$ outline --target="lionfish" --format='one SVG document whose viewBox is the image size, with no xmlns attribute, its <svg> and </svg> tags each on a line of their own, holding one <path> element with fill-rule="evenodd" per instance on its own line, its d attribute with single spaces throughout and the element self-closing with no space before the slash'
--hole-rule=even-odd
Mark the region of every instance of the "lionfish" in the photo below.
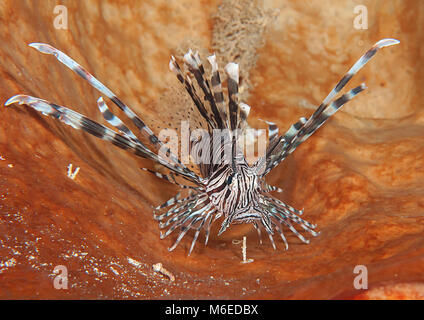
<svg viewBox="0 0 424 320">
<path fill-rule="evenodd" d="M 138 156 L 152 160 L 169 170 L 169 175 L 147 169 L 158 177 L 176 185 L 185 192 L 184 197 L 179 193 L 154 209 L 154 217 L 159 223 L 160 228 L 166 230 L 161 235 L 161 240 L 179 228 L 179 233 L 175 242 L 169 249 L 172 252 L 189 230 L 193 230 L 194 234 L 188 254 L 191 253 L 201 230 L 205 230 L 205 246 L 208 242 L 211 225 L 223 215 L 223 219 L 218 235 L 222 234 L 231 224 L 252 223 L 258 233 L 261 242 L 261 230 L 265 230 L 274 249 L 276 248 L 273 235 L 278 234 L 288 250 L 288 244 L 282 228 L 290 229 L 303 243 L 310 243 L 295 227 L 296 225 L 313 236 L 317 236 L 316 226 L 300 218 L 303 212 L 286 204 L 269 193 L 282 190 L 267 184 L 265 180 L 266 175 L 318 129 L 325 121 L 345 104 L 366 88 L 365 84 L 356 87 L 336 99 L 336 95 L 342 90 L 349 81 L 376 53 L 381 48 L 398 44 L 398 39 L 382 39 L 376 43 L 351 67 L 309 118 L 302 117 L 281 136 L 275 123 L 267 122 L 268 139 L 265 152 L 253 164 L 249 164 L 239 147 L 239 142 L 244 133 L 250 108 L 248 105 L 239 101 L 239 71 L 238 64 L 232 62 L 227 64 L 224 70 L 227 76 L 227 88 L 224 89 L 215 55 L 211 55 L 207 59 L 211 68 L 210 78 L 206 73 L 198 53 L 190 50 L 184 55 L 184 69 L 180 67 L 173 55 L 168 65 L 187 92 L 199 114 L 206 124 L 206 130 L 211 135 L 214 130 L 221 130 L 226 133 L 212 139 L 213 145 L 209 153 L 223 160 L 210 163 L 199 161 L 197 150 L 206 143 L 212 144 L 210 139 L 191 139 L 190 142 L 199 174 L 185 165 L 172 151 L 145 123 L 137 114 L 125 104 L 108 88 L 66 54 L 47 44 L 33 43 L 29 45 L 42 53 L 52 55 L 112 101 L 132 122 L 151 147 L 144 143 L 115 115 L 109 109 L 102 97 L 97 100 L 98 107 L 105 120 L 119 131 L 113 130 L 67 108 L 42 99 L 26 95 L 15 95 L 5 103 L 6 106 L 15 103 L 24 104 L 44 114 L 57 119 L 74 128 L 83 130 L 99 138 L 110 142 L 119 147 L 133 152 Z M 229 150 L 230 157 L 222 157 Z M 223 95 L 226 90 L 227 98 Z"/>
</svg>

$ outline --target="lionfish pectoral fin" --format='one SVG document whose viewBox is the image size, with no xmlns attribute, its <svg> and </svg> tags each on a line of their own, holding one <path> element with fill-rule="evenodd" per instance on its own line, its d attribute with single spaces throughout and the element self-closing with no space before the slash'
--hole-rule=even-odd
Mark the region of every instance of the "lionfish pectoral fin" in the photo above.
<svg viewBox="0 0 424 320">
<path fill-rule="evenodd" d="M 227 216 L 224 220 L 221 225 L 221 227 L 218 233 L 218 237 L 219 236 L 227 229 L 230 224 L 232 220 L 232 217 L 231 216 Z"/>
<path fill-rule="evenodd" d="M 29 46 L 44 54 L 52 55 L 60 62 L 86 81 L 93 87 L 106 96 L 117 106 L 122 110 L 125 114 L 148 140 L 156 147 L 162 147 L 164 144 L 153 132 L 137 114 L 121 100 L 107 87 L 95 77 L 69 56 L 63 52 L 48 44 L 42 43 L 30 43 Z M 151 150 L 144 146 L 144 153 L 151 155 L 150 159 L 159 163 L 160 164 L 165 166 L 172 171 L 179 173 L 187 179 L 200 184 L 200 178 L 180 161 L 171 151 L 169 157 L 171 161 L 166 165 L 164 165 L 164 160 L 155 155 Z M 111 120 L 113 125 L 117 124 L 119 130 L 123 129 L 127 137 L 141 145 L 140 142 L 128 128 L 115 116 L 107 121 Z M 109 117 L 108 109 L 103 99 L 99 99 L 98 103 L 104 117 L 106 112 Z"/>
<path fill-rule="evenodd" d="M 339 98 L 335 100 L 336 96 L 346 85 L 360 69 L 364 67 L 373 56 L 382 48 L 398 44 L 399 40 L 387 38 L 381 40 L 376 43 L 364 54 L 360 57 L 330 92 L 313 114 L 307 119 L 302 117 L 299 122 L 290 127 L 282 139 L 268 148 L 266 156 L 267 159 L 266 168 L 262 176 L 267 174 L 291 153 L 303 142 L 313 134 L 325 121 L 345 104 L 366 88 L 364 83 L 343 95 Z"/>
<path fill-rule="evenodd" d="M 261 220 L 262 223 L 265 228 L 268 234 L 272 235 L 274 233 L 273 230 L 271 220 L 269 216 L 267 215 L 262 215 Z"/>
<path fill-rule="evenodd" d="M 73 110 L 39 98 L 26 95 L 16 95 L 7 100 L 5 104 L 7 106 L 15 103 L 24 104 L 30 107 L 46 116 L 50 116 L 76 129 L 84 131 L 103 140 L 111 142 L 112 144 L 125 150 L 129 150 L 138 156 L 150 159 L 159 162 L 158 156 L 154 153 L 138 140 L 136 140 L 125 134 L 121 134 L 100 124 Z"/>
</svg>

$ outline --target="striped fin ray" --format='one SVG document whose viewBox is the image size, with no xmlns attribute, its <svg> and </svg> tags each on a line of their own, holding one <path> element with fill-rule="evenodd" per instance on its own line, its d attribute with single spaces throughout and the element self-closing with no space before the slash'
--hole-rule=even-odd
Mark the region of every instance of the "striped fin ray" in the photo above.
<svg viewBox="0 0 424 320">
<path fill-rule="evenodd" d="M 107 141 L 110 141 L 114 144 L 124 149 L 132 149 L 136 154 L 149 159 L 153 159 L 157 156 L 146 148 L 141 142 L 135 141 L 108 128 L 68 108 L 57 105 L 45 100 L 26 95 L 16 95 L 8 100 L 5 104 L 7 106 L 14 103 L 25 104 L 40 112 L 44 115 L 51 116 L 76 129 L 83 130 L 97 137 Z"/>
<path fill-rule="evenodd" d="M 262 176 L 267 174 L 301 143 L 307 139 L 311 135 L 324 123 L 326 119 L 335 113 L 340 107 L 366 88 L 363 84 L 353 89 L 338 99 L 331 103 L 330 103 L 334 98 L 345 86 L 360 69 L 377 53 L 379 49 L 389 46 L 399 44 L 398 40 L 388 38 L 380 40 L 376 43 L 362 56 L 355 63 L 331 91 L 314 113 L 301 127 L 299 122 L 292 126 L 275 149 L 280 153 L 276 157 L 267 152 L 267 166 Z"/>
<path fill-rule="evenodd" d="M 194 248 L 196 242 L 201 230 L 203 227 L 206 221 L 208 221 L 210 216 L 214 213 L 215 210 L 213 209 L 211 210 L 207 210 L 206 214 L 199 219 L 200 221 L 199 225 L 195 227 L 193 225 L 192 227 L 195 231 L 195 233 L 190 247 L 188 255 L 191 255 L 191 253 Z"/>
<path fill-rule="evenodd" d="M 292 214 L 296 215 L 300 215 L 299 216 L 303 214 L 303 210 L 298 210 L 273 197 L 269 196 L 268 196 L 264 198 L 268 203 L 273 202 L 279 207 L 283 207 L 285 211 L 286 210 Z"/>
<path fill-rule="evenodd" d="M 268 144 L 266 153 L 270 155 L 272 151 L 278 143 L 280 139 L 278 135 L 279 131 L 279 129 L 277 125 L 273 122 L 272 122 L 265 120 L 260 119 L 258 120 L 265 122 L 268 126 L 268 130 L 267 128 L 268 134 Z"/>
<path fill-rule="evenodd" d="M 179 228 L 180 232 L 175 242 L 168 250 L 173 251 L 177 246 L 185 235 L 191 228 L 195 231 L 189 250 L 188 255 L 190 255 L 194 248 L 195 244 L 202 229 L 205 229 L 205 245 L 207 244 L 209 237 L 211 224 L 221 215 L 217 214 L 213 220 L 213 216 L 216 212 L 211 202 L 203 205 L 208 199 L 208 197 L 200 193 L 190 195 L 182 199 L 180 197 L 180 192 L 178 194 L 156 208 L 155 210 L 159 210 L 174 205 L 171 209 L 161 215 L 154 214 L 154 218 L 159 221 L 159 229 L 170 227 L 165 233 L 161 233 L 161 239 L 165 238 L 175 230 Z M 193 212 L 193 210 L 200 205 L 204 206 Z M 162 221 L 167 218 L 170 218 L 166 221 Z"/>
<path fill-rule="evenodd" d="M 183 73 L 174 56 L 171 56 L 171 61 L 170 59 L 169 66 L 170 70 L 174 72 L 178 80 L 185 88 L 201 115 L 207 122 L 210 127 L 214 128 L 215 126 L 208 114 L 208 113 L 203 103 L 197 94 L 195 89 L 191 82 L 190 77 L 184 77 Z"/>
<path fill-rule="evenodd" d="M 288 219 L 298 224 L 305 230 L 312 234 L 313 236 L 317 236 L 319 233 L 313 230 L 317 226 L 306 221 L 299 217 L 299 216 L 303 214 L 303 210 L 297 210 L 272 197 L 266 197 L 266 204 L 273 207 L 272 213 L 278 213 L 281 218 Z"/>
<path fill-rule="evenodd" d="M 327 105 L 340 91 L 359 70 L 376 54 L 379 49 L 390 46 L 395 45 L 399 43 L 399 41 L 395 39 L 386 38 L 381 40 L 376 43 L 362 56 L 358 60 L 349 70 L 342 78 L 323 101 L 321 105 Z"/>
<path fill-rule="evenodd" d="M 149 127 L 147 127 L 143 121 L 126 105 L 108 88 L 75 61 L 67 55 L 59 50 L 47 44 L 39 43 L 32 43 L 28 46 L 35 48 L 40 52 L 46 54 L 54 55 L 56 59 L 73 71 L 85 80 L 92 86 L 112 100 L 133 122 L 136 126 L 138 128 L 147 135 L 147 138 L 154 144 L 158 143 L 158 139 L 154 134 Z"/>
<path fill-rule="evenodd" d="M 258 234 L 259 243 L 262 244 L 262 234 L 261 229 L 257 222 L 255 220 L 253 223 L 254 227 L 256 230 Z"/>
<path fill-rule="evenodd" d="M 266 182 L 262 183 L 264 184 L 264 190 L 267 192 L 273 192 L 275 191 L 279 193 L 281 193 L 284 191 L 281 188 L 267 184 Z"/>
<path fill-rule="evenodd" d="M 269 144 L 266 154 L 267 163 L 267 167 L 276 160 L 282 151 L 281 146 L 287 146 L 289 142 L 293 141 L 294 137 L 296 137 L 307 121 L 307 118 L 301 117 L 298 122 L 290 126 L 289 130 L 282 136 L 278 138 L 274 137 L 273 142 Z"/>
<path fill-rule="evenodd" d="M 298 135 L 300 130 L 304 127 L 307 121 L 308 120 L 304 117 L 300 117 L 299 121 L 292 125 L 291 126 L 284 136 L 284 141 L 292 141 L 292 139 Z"/>
<path fill-rule="evenodd" d="M 275 227 L 275 228 L 279 234 L 285 245 L 285 250 L 288 250 L 288 243 L 284 235 L 281 225 L 279 227 L 278 223 Z"/>
<path fill-rule="evenodd" d="M 146 124 L 125 104 L 107 87 L 70 57 L 64 53 L 50 45 L 42 43 L 32 43 L 28 46 L 35 48 L 41 53 L 48 54 L 55 56 L 57 60 L 73 71 L 85 80 L 92 86 L 105 95 L 127 115 L 138 129 L 141 131 L 152 144 L 162 146 L 163 144 Z M 186 172 L 186 176 L 191 176 L 192 179 L 199 180 L 198 177 L 179 161 L 177 157 L 171 153 L 169 157 L 172 161 L 176 163 L 179 168 Z"/>
<path fill-rule="evenodd" d="M 164 218 L 170 218 L 166 221 L 160 222 L 159 226 L 161 228 L 168 228 L 165 233 L 161 233 L 161 239 L 162 239 L 168 236 L 177 229 L 181 229 L 175 242 L 168 250 L 172 252 L 190 229 L 194 229 L 195 233 L 189 250 L 189 255 L 191 254 L 200 232 L 203 227 L 206 230 L 208 239 L 210 224 L 211 224 L 212 216 L 215 212 L 215 210 L 211 202 L 209 202 L 206 193 L 201 196 L 195 197 L 194 198 L 188 197 L 186 202 L 184 205 L 184 199 L 179 200 L 181 204 L 174 207 L 181 208 L 179 212 L 175 215 L 176 209 L 173 214 L 168 214 L 169 210 L 164 216 L 161 217 L 160 221 Z"/>
<path fill-rule="evenodd" d="M 215 101 L 221 115 L 221 117 L 226 127 L 226 128 L 230 128 L 227 106 L 226 106 L 220 77 L 218 65 L 216 61 L 216 57 L 214 53 L 212 56 L 206 57 L 212 68 L 212 72 L 211 81 L 212 89 Z"/>
<path fill-rule="evenodd" d="M 160 205 L 154 208 L 154 211 L 159 210 L 165 208 L 166 208 L 180 202 L 180 201 L 184 201 L 184 199 L 181 199 L 181 194 L 179 191 L 177 194 L 166 201 Z"/>
<path fill-rule="evenodd" d="M 158 221 L 161 221 L 176 214 L 177 214 L 182 211 L 185 210 L 195 203 L 196 199 L 196 198 L 199 194 L 197 193 L 193 193 L 195 194 L 191 194 L 184 198 L 176 200 L 174 203 L 172 200 L 170 204 L 168 204 L 169 199 L 167 202 L 166 202 L 155 208 L 155 211 L 157 211 L 170 206 L 173 206 L 165 212 L 160 214 L 158 214 L 154 213 L 154 219 Z"/>
<path fill-rule="evenodd" d="M 176 241 L 174 243 L 170 248 L 168 248 L 169 251 L 173 251 L 177 246 L 181 240 L 190 229 L 195 228 L 194 225 L 198 222 L 204 221 L 208 214 L 208 212 L 212 206 L 211 202 L 205 206 L 191 214 L 190 216 L 179 223 L 174 225 L 173 228 L 178 227 L 180 228 L 180 232 L 178 236 Z M 192 244 L 189 254 L 191 253 L 192 248 L 195 244 Z"/>
<path fill-rule="evenodd" d="M 208 101 L 212 110 L 214 123 L 216 124 L 215 128 L 224 129 L 224 124 L 214 98 L 212 94 L 211 88 L 209 82 L 205 76 L 205 71 L 197 51 L 194 55 L 191 49 L 184 55 L 184 61 L 188 67 L 190 72 L 193 74 L 199 86 L 202 90 L 205 96 L 206 101 Z"/>
<path fill-rule="evenodd" d="M 171 233 L 180 225 L 184 223 L 189 220 L 192 216 L 193 209 L 195 209 L 200 204 L 204 203 L 206 200 L 206 198 L 203 198 L 200 202 L 199 199 L 195 199 L 195 200 L 183 206 L 188 208 L 185 210 L 179 210 L 179 213 L 170 217 L 167 221 L 163 221 L 159 223 L 159 228 L 163 229 L 168 227 L 171 226 L 171 228 L 169 229 L 163 234 L 161 236 L 162 239 L 166 237 Z"/>
<path fill-rule="evenodd" d="M 239 108 L 239 118 L 237 128 L 240 128 L 243 132 L 244 130 L 248 126 L 247 122 L 247 119 L 250 112 L 251 107 L 245 103 L 241 102 L 240 102 L 238 106 Z"/>
<path fill-rule="evenodd" d="M 138 139 L 128 127 L 116 116 L 111 112 L 104 101 L 102 97 L 100 97 L 97 101 L 98 106 L 101 113 L 106 121 L 110 124 L 116 128 L 124 135 L 136 141 L 138 141 Z"/>
<path fill-rule="evenodd" d="M 301 127 L 291 140 L 293 145 L 288 150 L 289 153 L 293 152 L 298 145 L 303 142 L 310 136 L 332 115 L 337 111 L 345 104 L 354 98 L 358 94 L 368 88 L 364 85 L 366 84 L 361 84 L 340 97 L 331 103 L 320 113 L 314 113 L 310 118 L 311 121 L 306 121 Z M 301 118 L 300 123 L 303 123 L 307 118 Z M 285 136 L 285 138 L 289 139 L 290 137 Z M 297 131 L 297 127 L 295 130 Z"/>
<path fill-rule="evenodd" d="M 234 63 L 228 63 L 225 68 L 225 73 L 226 71 L 228 77 L 227 80 L 228 95 L 229 101 L 229 110 L 230 128 L 233 134 L 232 137 L 232 167 L 234 172 L 236 172 L 235 161 L 236 156 L 237 152 L 237 142 L 238 138 L 237 131 L 239 110 L 238 105 L 238 96 L 239 74 L 239 68 L 238 64 Z M 223 232 L 224 229 L 221 228 L 220 232 Z"/>
<path fill-rule="evenodd" d="M 309 233 L 313 236 L 319 235 L 319 232 L 314 231 L 315 226 L 300 218 L 294 215 L 290 215 L 279 206 L 269 202 L 265 202 L 261 207 L 262 211 L 266 213 L 269 217 L 272 228 L 278 232 L 282 239 L 285 244 L 286 250 L 288 249 L 288 244 L 283 232 L 283 226 L 286 227 L 304 243 L 309 243 L 309 241 L 293 226 L 292 222 L 298 223 L 301 228 Z M 274 250 L 276 249 L 273 237 L 272 236 L 273 234 L 264 222 L 263 219 L 258 222 L 257 230 L 259 230 L 263 227 L 267 232 Z"/>
<path fill-rule="evenodd" d="M 289 228 L 290 231 L 294 234 L 304 243 L 309 244 L 310 242 L 311 241 L 307 239 L 300 233 L 296 229 L 288 219 L 281 219 L 277 216 L 274 214 L 270 217 L 274 218 L 279 222 L 280 226 L 284 225 Z M 282 230 L 282 227 L 279 228 Z M 286 247 L 287 248 L 288 248 L 287 244 Z M 276 224 L 277 226 L 279 225 L 277 224 Z"/>
<path fill-rule="evenodd" d="M 225 68 L 228 77 L 227 81 L 228 93 L 229 103 L 229 107 L 230 129 L 233 131 L 237 129 L 238 121 L 238 96 L 239 74 L 239 68 L 238 64 L 234 63 L 228 63 Z"/>
<path fill-rule="evenodd" d="M 155 220 L 160 221 L 159 226 L 162 229 L 174 224 L 179 221 L 183 221 L 184 219 L 189 217 L 193 210 L 200 206 L 201 208 L 208 200 L 207 195 L 203 193 L 195 193 L 190 195 L 185 198 L 178 201 L 176 205 L 160 215 L 155 215 Z M 166 236 L 173 231 L 168 232 L 170 233 L 164 235 L 165 238 Z"/>
<path fill-rule="evenodd" d="M 87 132 L 103 140 L 109 141 L 113 144 L 123 149 L 127 149 L 139 156 L 153 160 L 173 171 L 177 172 L 182 176 L 195 183 L 199 183 L 185 172 L 162 159 L 157 155 L 148 149 L 143 143 L 138 140 L 134 140 L 128 136 L 120 134 L 68 108 L 54 104 L 48 101 L 27 95 L 17 95 L 10 98 L 5 104 L 7 106 L 14 103 L 25 104 L 40 112 L 44 115 L 53 117 L 68 125 L 69 125 L 75 129 L 79 129 Z"/>
<path fill-rule="evenodd" d="M 141 168 L 141 169 L 150 173 L 161 179 L 162 179 L 172 184 L 178 185 L 179 187 L 183 189 L 186 189 L 201 190 L 197 187 L 187 185 L 179 184 L 181 183 L 177 182 L 174 176 L 174 175 L 178 176 L 180 175 L 172 171 L 168 176 L 167 174 L 163 174 L 159 172 L 146 168 Z"/>
<path fill-rule="evenodd" d="M 314 113 L 307 122 L 305 118 L 301 118 L 296 124 L 292 125 L 283 138 L 275 148 L 278 153 L 273 155 L 267 155 L 267 166 L 262 176 L 266 175 L 268 173 L 291 153 L 303 142 L 313 134 L 325 121 L 345 104 L 361 92 L 367 87 L 363 84 L 351 90 L 333 102 L 319 114 Z M 308 121 L 312 119 L 314 121 Z"/>
<path fill-rule="evenodd" d="M 265 208 L 261 207 L 261 209 L 262 213 L 266 213 L 264 214 L 262 219 L 261 219 L 254 223 L 255 229 L 257 230 L 259 239 L 260 240 L 260 244 L 262 244 L 261 234 L 262 234 L 261 230 L 262 228 L 266 230 L 272 246 L 275 251 L 276 247 L 275 242 L 273 238 L 273 233 L 274 235 L 273 229 L 275 225 L 270 218 L 271 216 Z"/>
<path fill-rule="evenodd" d="M 210 228 L 213 223 L 222 216 L 222 213 L 217 211 L 212 211 L 210 216 L 206 219 L 205 231 L 205 245 L 207 245 L 209 238 L 210 232 Z M 211 216 L 215 213 L 216 213 L 213 217 Z"/>
</svg>

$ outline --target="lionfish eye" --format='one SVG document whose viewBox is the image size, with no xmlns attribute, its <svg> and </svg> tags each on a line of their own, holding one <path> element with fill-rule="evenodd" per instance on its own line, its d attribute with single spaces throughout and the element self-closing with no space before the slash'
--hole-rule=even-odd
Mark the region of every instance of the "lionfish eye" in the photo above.
<svg viewBox="0 0 424 320">
<path fill-rule="evenodd" d="M 234 175 L 234 173 L 232 174 L 228 177 L 226 184 L 227 182 L 227 185 L 230 185 L 232 182 Z"/>
</svg>

